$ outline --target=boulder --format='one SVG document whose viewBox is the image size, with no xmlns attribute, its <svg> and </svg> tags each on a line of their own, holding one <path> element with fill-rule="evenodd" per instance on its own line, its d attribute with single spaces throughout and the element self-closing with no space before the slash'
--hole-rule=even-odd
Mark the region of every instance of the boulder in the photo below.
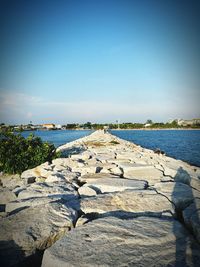
<svg viewBox="0 0 200 267">
<path fill-rule="evenodd" d="M 172 169 L 166 166 L 163 166 L 162 164 L 164 174 L 165 176 L 169 176 L 173 178 L 173 176 L 174 178 L 177 173 L 177 170 Z"/>
<path fill-rule="evenodd" d="M 163 172 L 157 169 L 153 166 L 146 165 L 148 166 L 139 166 L 131 168 L 132 167 L 123 167 L 124 175 L 125 178 L 134 179 L 144 180 L 148 181 L 149 185 L 153 185 L 156 183 L 160 182 L 160 181 L 163 176 Z"/>
<path fill-rule="evenodd" d="M 122 161 L 132 160 L 134 157 L 132 152 L 119 152 L 118 154 L 117 152 L 116 159 L 119 160 L 124 160 Z"/>
<path fill-rule="evenodd" d="M 31 169 L 25 171 L 21 174 L 21 178 L 23 181 L 23 182 L 25 185 L 28 184 L 34 183 L 36 179 L 36 177 L 40 177 L 41 176 L 40 173 L 37 173 L 35 168 Z"/>
<path fill-rule="evenodd" d="M 69 184 L 71 183 L 64 182 L 57 184 L 59 183 L 50 183 L 44 182 L 46 183 L 35 183 L 30 185 L 25 188 L 18 189 L 18 199 L 28 198 L 45 197 L 51 196 L 54 195 L 60 195 L 64 194 L 69 195 L 74 194 L 72 195 L 77 196 L 77 193 L 73 185 Z"/>
<path fill-rule="evenodd" d="M 118 177 L 116 178 L 109 178 L 93 179 L 87 180 L 87 186 L 92 186 L 99 189 L 101 192 L 102 193 L 114 192 L 119 191 L 123 191 L 129 189 L 143 189 L 147 188 L 148 183 L 146 181 L 138 180 L 118 178 Z"/>
<path fill-rule="evenodd" d="M 15 175 L 1 174 L 0 177 L 0 185 L 1 183 L 2 187 L 6 187 L 12 189 L 17 188 L 15 187 L 19 186 L 23 185 L 23 181 L 21 180 L 20 175 L 16 174 Z"/>
<path fill-rule="evenodd" d="M 119 167 L 114 167 L 110 169 L 110 173 L 114 175 L 119 175 L 117 176 L 123 177 L 123 169 Z"/>
<path fill-rule="evenodd" d="M 73 161 L 69 158 L 56 158 L 58 159 L 54 159 L 52 162 L 52 165 L 56 166 L 59 167 L 57 166 L 62 166 L 66 168 L 72 166 L 70 165 L 74 163 L 74 161 Z"/>
<path fill-rule="evenodd" d="M 50 184 L 34 184 L 34 186 L 31 186 L 27 188 L 27 189 L 20 192 L 19 193 L 17 200 L 7 203 L 6 208 L 6 212 L 11 212 L 15 211 L 16 212 L 22 209 L 29 207 L 33 207 L 46 204 L 47 203 L 61 200 L 65 202 L 74 201 L 78 201 L 78 197 L 79 197 L 77 192 L 72 185 L 68 184 L 68 185 L 57 184 L 53 183 L 48 183 Z"/>
<path fill-rule="evenodd" d="M 61 173 L 57 172 L 58 173 L 53 173 L 47 177 L 45 181 L 48 183 L 60 182 L 64 182 L 65 180 L 64 174 L 63 176 Z"/>
<path fill-rule="evenodd" d="M 16 195 L 10 190 L 7 188 L 0 188 L 0 205 L 2 205 L 7 203 L 16 199 Z"/>
<path fill-rule="evenodd" d="M 147 170 L 152 169 L 154 169 L 154 166 L 146 164 L 131 163 L 127 163 L 126 162 L 122 163 L 119 163 L 118 165 L 127 172 L 130 171 L 138 170 L 143 169 Z"/>
<path fill-rule="evenodd" d="M 100 171 L 102 167 L 96 166 L 96 165 L 94 166 L 88 166 L 78 167 L 72 168 L 73 173 L 74 172 L 77 172 L 81 174 L 82 175 L 86 175 L 84 174 L 90 173 L 92 174 L 100 172 Z"/>
<path fill-rule="evenodd" d="M 99 219 L 79 227 L 71 231 L 44 252 L 42 263 L 42 267 L 53 267 L 57 266 L 62 267 L 69 266 L 114 266 L 138 266 L 143 267 L 156 266 L 198 266 L 200 259 L 199 251 L 200 247 L 192 238 L 179 222 L 175 220 L 142 217 L 128 220 L 124 220 L 112 217 Z M 191 249 L 185 249 L 190 244 Z"/>
<path fill-rule="evenodd" d="M 132 213 L 131 216 L 137 216 L 142 214 L 144 215 L 148 215 L 161 216 L 162 214 L 169 213 L 174 214 L 174 208 L 171 203 L 163 196 L 159 194 L 152 190 L 128 190 L 121 192 L 113 193 L 102 195 L 98 195 L 94 197 L 86 198 L 82 199 L 80 205 L 81 210 L 86 214 L 89 213 L 97 213 L 106 215 L 107 214 L 115 214 L 117 213 L 120 217 L 120 212 L 118 211 L 123 211 Z M 122 216 L 126 214 L 121 213 Z"/>
<path fill-rule="evenodd" d="M 81 183 L 90 182 L 90 180 L 102 179 L 113 178 L 113 179 L 115 178 L 119 178 L 119 176 L 114 175 L 110 173 L 105 173 L 99 172 L 101 173 L 90 174 L 86 174 L 82 176 L 81 175 L 78 179 Z"/>
<path fill-rule="evenodd" d="M 71 159 L 81 160 L 86 161 L 84 160 L 88 160 L 92 158 L 92 154 L 87 151 L 84 152 L 76 155 L 71 155 Z"/>
<path fill-rule="evenodd" d="M 72 228 L 75 221 L 77 217 L 77 213 L 71 209 L 61 203 L 57 202 L 58 203 L 50 203 L 42 205 L 35 207 L 31 207 L 18 213 L 0 220 L 0 242 L 1 246 L 0 253 L 0 265 L 8 267 L 11 266 L 21 266 L 21 263 L 29 256 L 34 254 L 38 250 L 43 250 L 50 246 L 60 238 L 64 233 Z"/>
<path fill-rule="evenodd" d="M 92 188 L 85 185 L 81 187 L 78 189 L 79 196 L 80 195 L 82 197 L 89 196 L 93 196 L 97 195 L 97 192 Z"/>
</svg>

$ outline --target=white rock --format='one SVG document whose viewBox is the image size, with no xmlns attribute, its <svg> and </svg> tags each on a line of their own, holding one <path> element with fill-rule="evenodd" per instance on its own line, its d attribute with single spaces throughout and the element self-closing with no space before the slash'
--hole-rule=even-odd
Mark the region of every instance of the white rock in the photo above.
<svg viewBox="0 0 200 267">
<path fill-rule="evenodd" d="M 86 166 L 82 167 L 72 168 L 73 173 L 74 172 L 78 172 L 82 174 L 80 175 L 84 175 L 88 173 L 89 173 L 93 174 L 99 172 L 101 168 L 100 168 L 97 166 Z"/>
<path fill-rule="evenodd" d="M 77 217 L 77 213 L 66 206 L 60 203 L 50 203 L 42 205 L 36 207 L 32 207 L 21 211 L 11 216 L 4 218 L 0 221 L 0 241 L 1 245 L 0 256 L 0 265 L 9 267 L 10 266 L 21 266 L 24 259 L 28 256 L 32 255 L 38 250 L 42 250 L 50 246 L 60 238 L 64 235 L 64 233 L 73 227 L 73 224 Z"/>
<path fill-rule="evenodd" d="M 5 204 L 16 199 L 16 195 L 10 190 L 7 188 L 0 188 L 0 205 Z"/>
<path fill-rule="evenodd" d="M 81 197 L 88 196 L 93 196 L 97 195 L 96 191 L 93 189 L 89 187 L 84 185 L 85 186 L 80 187 L 78 190 L 78 192 Z"/>
<path fill-rule="evenodd" d="M 41 176 L 40 173 L 36 173 L 35 168 L 32 169 L 31 169 L 24 171 L 21 175 L 21 179 L 22 179 L 24 184 L 28 184 L 36 182 L 35 181 L 36 177 L 40 177 Z"/>
<path fill-rule="evenodd" d="M 85 214 L 90 213 L 105 213 L 123 211 L 134 213 L 132 216 L 135 216 L 139 214 L 146 215 L 154 214 L 156 216 L 160 216 L 164 213 L 169 212 L 174 215 L 174 208 L 171 203 L 163 196 L 151 190 L 129 190 L 127 191 L 94 196 L 96 197 L 85 198 L 81 200 L 81 209 Z"/>
<path fill-rule="evenodd" d="M 166 166 L 163 166 L 164 171 L 164 175 L 167 176 L 175 177 L 176 173 L 177 175 L 177 170 L 171 169 Z"/>
<path fill-rule="evenodd" d="M 81 183 L 85 183 L 86 182 L 90 183 L 90 180 L 93 179 L 101 179 L 106 178 L 104 179 L 111 178 L 119 178 L 119 176 L 114 175 L 110 173 L 105 173 L 99 172 L 101 173 L 90 174 L 86 174 L 82 176 L 81 175 L 78 179 Z"/>
<path fill-rule="evenodd" d="M 55 195 L 61 195 L 63 194 L 70 195 L 74 194 L 73 195 L 77 196 L 77 193 L 72 185 L 66 182 L 57 184 L 53 183 L 49 183 L 45 182 L 46 183 L 35 183 L 25 188 L 19 189 L 18 192 L 18 199 L 30 198 L 34 198 L 39 197 L 37 198 L 43 197 L 47 197 Z"/>
<path fill-rule="evenodd" d="M 61 174 L 51 174 L 53 175 L 49 175 L 46 179 L 47 184 L 48 183 L 61 182 L 65 181 L 65 177 Z"/>
<path fill-rule="evenodd" d="M 117 175 L 121 177 L 123 177 L 123 169 L 119 167 L 114 167 L 110 169 L 110 173 L 116 175 Z"/>
<path fill-rule="evenodd" d="M 129 189 L 145 189 L 147 186 L 147 181 L 137 180 L 130 179 L 132 180 L 120 178 L 102 178 L 100 179 L 91 179 L 87 181 L 87 186 L 92 186 L 99 189 L 102 193 L 114 192 L 119 191 L 123 191 Z"/>
<path fill-rule="evenodd" d="M 132 169 L 134 170 L 123 168 L 124 172 L 124 177 L 126 178 L 133 179 L 144 180 L 148 181 L 149 185 L 153 185 L 156 183 L 160 182 L 160 181 L 163 176 L 162 172 L 161 171 L 157 169 L 152 166 L 147 166 L 149 167 L 141 167 L 137 169 Z"/>
<path fill-rule="evenodd" d="M 108 218 L 99 219 L 79 227 L 70 232 L 57 242 L 51 247 L 45 250 L 42 263 L 42 267 L 88 266 L 114 266 L 138 266 L 143 267 L 156 266 L 198 266 L 200 259 L 199 250 L 199 246 L 188 234 L 179 222 L 174 220 L 166 220 L 155 218 L 148 218 L 142 217 L 130 220 L 123 220 L 113 217 Z M 186 248 L 190 243 L 192 250 Z"/>
<path fill-rule="evenodd" d="M 15 187 L 19 186 L 23 185 L 23 181 L 22 180 L 18 174 L 12 175 L 2 174 L 4 175 L 0 175 L 0 185 L 1 183 L 3 187 L 6 187 L 12 189 L 17 188 Z"/>
</svg>

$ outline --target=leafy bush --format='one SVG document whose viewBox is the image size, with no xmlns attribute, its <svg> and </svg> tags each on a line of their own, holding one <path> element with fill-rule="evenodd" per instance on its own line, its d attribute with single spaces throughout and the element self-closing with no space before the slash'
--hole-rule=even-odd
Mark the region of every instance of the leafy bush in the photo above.
<svg viewBox="0 0 200 267">
<path fill-rule="evenodd" d="M 25 169 L 33 168 L 47 161 L 51 162 L 55 158 L 58 156 L 55 149 L 54 145 L 47 142 L 43 142 L 40 137 L 36 137 L 32 134 L 29 135 L 29 137 L 25 138 L 19 134 L 15 134 L 10 132 L 0 132 L 0 171 L 7 173 L 22 173 Z"/>
</svg>

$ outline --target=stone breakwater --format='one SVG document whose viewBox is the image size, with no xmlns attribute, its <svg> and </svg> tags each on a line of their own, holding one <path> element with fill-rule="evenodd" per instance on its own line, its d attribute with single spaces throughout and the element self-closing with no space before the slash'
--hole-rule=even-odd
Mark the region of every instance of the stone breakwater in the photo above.
<svg viewBox="0 0 200 267">
<path fill-rule="evenodd" d="M 21 176 L 0 177 L 1 181 L 0 194 L 0 266 L 40 266 L 44 267 L 83 266 L 199 266 L 200 258 L 200 168 L 191 166 L 186 163 L 135 145 L 103 131 L 97 131 L 88 136 L 62 146 L 58 148 L 62 153 L 64 157 L 53 160 L 51 164 L 47 162 L 33 169 L 23 172 Z"/>
</svg>

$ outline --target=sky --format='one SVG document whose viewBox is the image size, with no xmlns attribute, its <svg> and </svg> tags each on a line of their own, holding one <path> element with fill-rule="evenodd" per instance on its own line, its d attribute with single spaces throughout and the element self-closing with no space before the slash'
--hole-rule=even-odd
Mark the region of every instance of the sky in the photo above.
<svg viewBox="0 0 200 267">
<path fill-rule="evenodd" d="M 200 8 L 199 1 L 171 0 L 166 1 L 162 0 L 55 0 L 0 0 L 0 123 L 19 124 L 32 122 L 33 124 L 44 123 L 60 123 L 109 122 L 144 122 L 148 119 L 160 122 L 178 118 L 191 119 L 200 117 L 200 65 Z"/>
</svg>

